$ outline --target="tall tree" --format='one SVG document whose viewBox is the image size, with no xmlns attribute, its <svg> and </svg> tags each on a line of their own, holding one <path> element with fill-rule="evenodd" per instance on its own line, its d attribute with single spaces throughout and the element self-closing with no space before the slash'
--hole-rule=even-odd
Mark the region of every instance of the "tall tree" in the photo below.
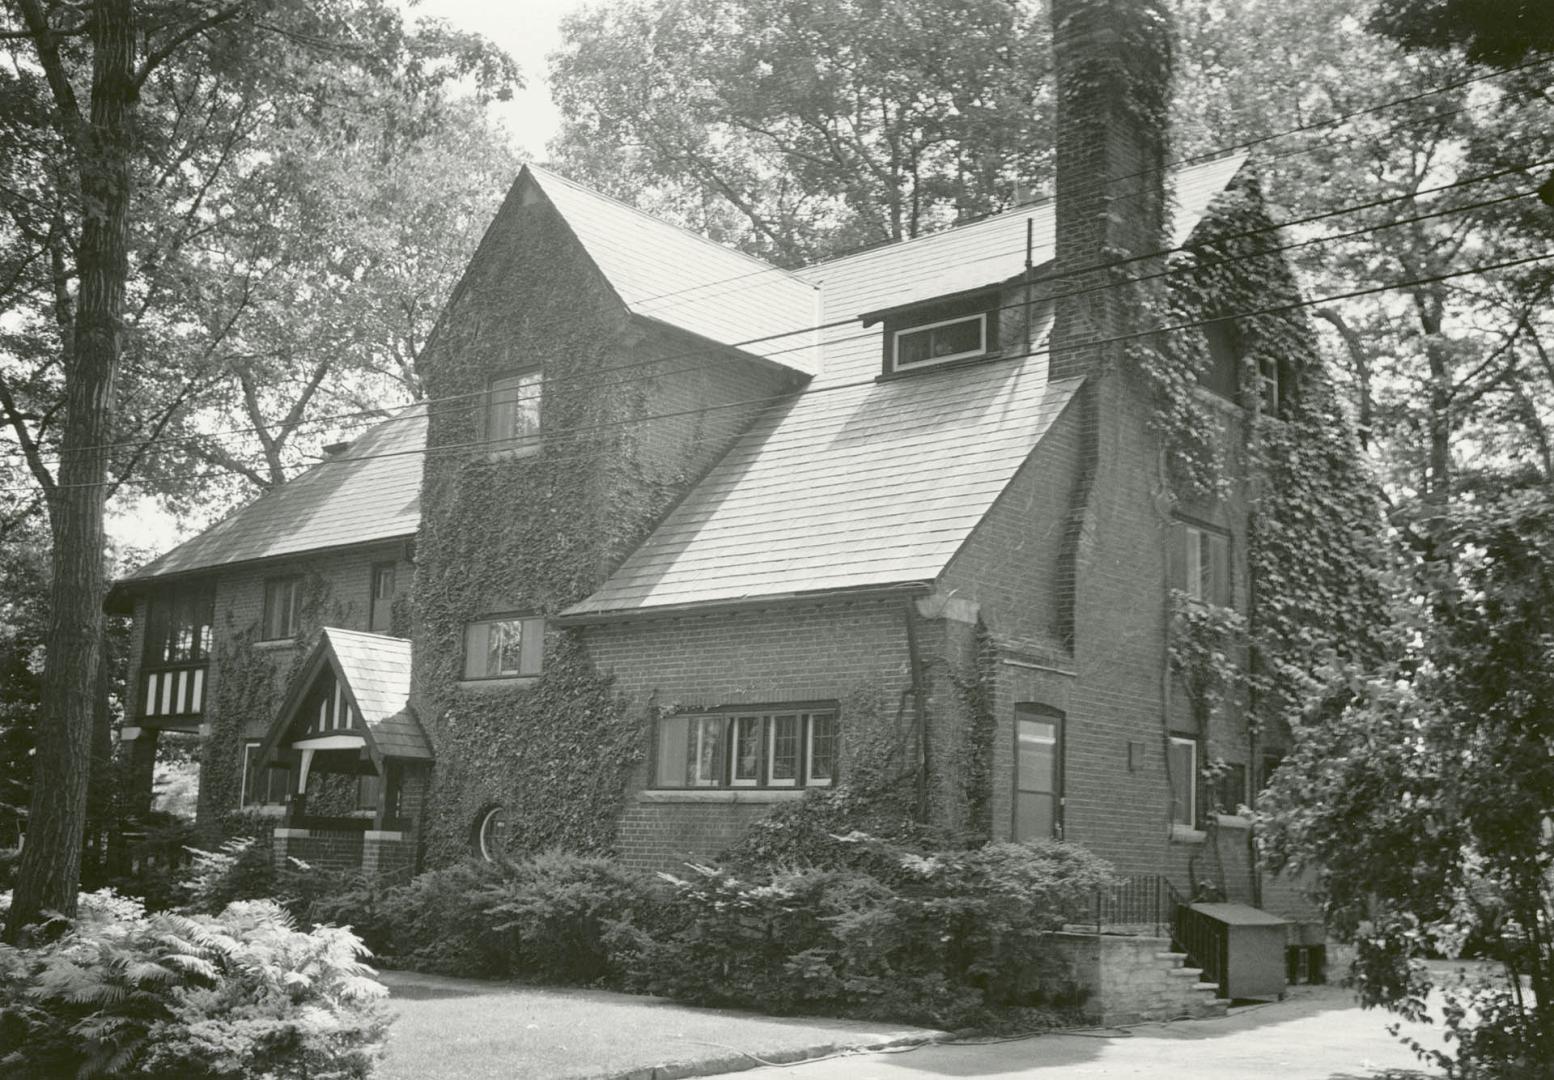
<svg viewBox="0 0 1554 1080">
<path fill-rule="evenodd" d="M 587 10 L 563 21 L 563 50 L 553 59 L 551 80 L 564 123 L 551 148 L 555 163 L 576 177 L 781 263 L 791 264 L 846 247 L 906 237 L 1005 207 L 1025 184 L 1041 185 L 1050 171 L 1051 113 L 1047 28 L 1034 3 L 988 0 L 906 4 L 843 0 L 633 0 Z"/>
<path fill-rule="evenodd" d="M 43 910 L 74 911 L 101 654 L 105 500 L 142 460 L 148 444 L 221 370 L 212 359 L 233 325 L 206 321 L 215 295 L 270 268 L 260 257 L 237 261 L 212 286 L 206 240 L 231 222 L 211 199 L 241 160 L 255 161 L 254 132 L 327 118 L 333 126 L 384 101 L 435 97 L 438 88 L 469 75 L 486 85 L 509 85 L 516 76 L 509 60 L 480 41 L 432 23 L 410 32 L 386 0 L 235 0 L 194 4 L 161 0 L 93 0 L 86 4 L 7 0 L 0 23 L 0 41 L 14 49 L 0 83 L 5 99 L 4 231 L 0 231 L 0 286 L 6 337 L 0 356 L 0 411 L 48 516 L 51 593 L 33 800 L 7 933 L 11 938 Z M 117 422 L 126 403 L 149 429 L 127 442 Z"/>
</svg>

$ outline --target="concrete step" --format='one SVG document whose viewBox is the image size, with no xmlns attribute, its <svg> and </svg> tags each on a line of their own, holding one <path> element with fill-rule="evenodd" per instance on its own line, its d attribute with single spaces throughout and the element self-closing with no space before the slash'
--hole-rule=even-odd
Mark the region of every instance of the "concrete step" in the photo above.
<svg viewBox="0 0 1554 1080">
<path fill-rule="evenodd" d="M 1188 954 L 1179 952 L 1166 951 L 1154 953 L 1154 958 L 1159 961 L 1172 963 L 1177 966 L 1182 965 L 1188 959 Z"/>
<path fill-rule="evenodd" d="M 1203 974 L 1203 969 L 1199 968 L 1178 967 L 1168 970 L 1167 975 L 1175 977 L 1196 979 Z"/>
<path fill-rule="evenodd" d="M 1216 995 L 1219 993 L 1219 984 L 1212 982 L 1199 982 L 1194 985 L 1193 989 L 1198 991 L 1207 992 Z"/>
</svg>

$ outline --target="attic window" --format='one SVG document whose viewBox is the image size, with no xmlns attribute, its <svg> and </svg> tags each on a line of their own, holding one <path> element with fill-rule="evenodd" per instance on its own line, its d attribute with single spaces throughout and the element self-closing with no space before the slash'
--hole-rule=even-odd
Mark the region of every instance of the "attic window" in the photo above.
<svg viewBox="0 0 1554 1080">
<path fill-rule="evenodd" d="M 893 369 L 900 370 L 937 364 L 984 355 L 988 350 L 988 319 L 986 311 L 971 316 L 935 322 L 894 331 Z"/>
</svg>

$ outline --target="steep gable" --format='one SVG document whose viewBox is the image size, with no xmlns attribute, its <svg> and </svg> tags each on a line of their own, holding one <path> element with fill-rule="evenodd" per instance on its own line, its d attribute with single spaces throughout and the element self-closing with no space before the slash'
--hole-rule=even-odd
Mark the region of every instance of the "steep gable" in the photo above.
<svg viewBox="0 0 1554 1080">
<path fill-rule="evenodd" d="M 630 312 L 772 361 L 797 371 L 811 374 L 819 368 L 814 331 L 818 309 L 817 289 L 800 277 L 641 212 L 545 170 L 527 165 L 518 183 L 531 182 L 550 201 Z"/>
</svg>

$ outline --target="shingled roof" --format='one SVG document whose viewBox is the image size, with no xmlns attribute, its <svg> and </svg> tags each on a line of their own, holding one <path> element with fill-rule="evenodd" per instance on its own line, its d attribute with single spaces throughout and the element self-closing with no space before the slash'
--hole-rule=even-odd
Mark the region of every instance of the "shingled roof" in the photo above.
<svg viewBox="0 0 1554 1080">
<path fill-rule="evenodd" d="M 346 449 L 228 515 L 225 519 L 120 580 L 121 587 L 169 575 L 216 568 L 261 559 L 414 536 L 419 526 L 419 498 L 426 433 L 425 407 L 413 405 L 366 431 Z"/>
<path fill-rule="evenodd" d="M 302 672 L 275 719 L 264 743 L 265 754 L 286 743 L 287 730 L 300 719 L 297 711 L 313 683 L 327 667 L 334 671 L 361 722 L 341 734 L 361 735 L 375 762 L 387 758 L 430 760 L 434 757 L 429 741 L 408 702 L 411 682 L 411 644 L 409 640 L 327 626 L 304 661 Z"/>
<path fill-rule="evenodd" d="M 1043 341 L 1026 357 L 878 382 L 881 352 L 879 332 L 862 332 L 856 316 L 1007 281 L 1025 270 L 1027 221 L 1032 222 L 1034 266 L 1052 260 L 1055 211 L 1051 202 L 1015 209 L 977 223 L 822 263 L 801 273 L 822 288 L 823 372 L 792 401 L 767 413 L 597 591 L 562 614 L 582 618 L 932 581 L 941 573 L 1070 399 L 1078 381 L 1049 382 Z M 1245 160 L 1237 156 L 1174 172 L 1169 180 L 1173 241 L 1184 242 Z"/>
<path fill-rule="evenodd" d="M 546 195 L 623 302 L 633 312 L 812 375 L 819 367 L 814 331 L 818 312 L 817 288 L 796 275 L 665 222 L 531 164 L 524 169 Z"/>
</svg>

